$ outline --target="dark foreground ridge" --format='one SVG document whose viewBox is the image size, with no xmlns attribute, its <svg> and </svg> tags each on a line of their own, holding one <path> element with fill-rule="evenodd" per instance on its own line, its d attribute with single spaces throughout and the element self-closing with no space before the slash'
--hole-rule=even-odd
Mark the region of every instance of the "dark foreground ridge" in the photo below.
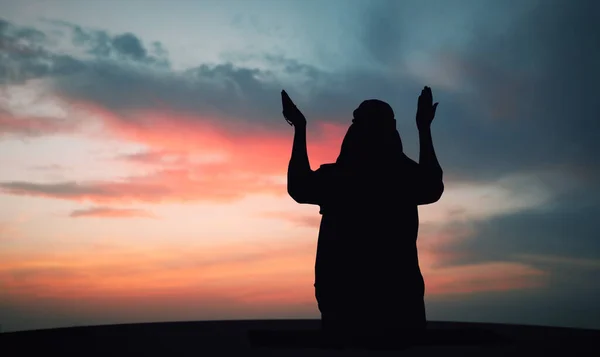
<svg viewBox="0 0 600 357">
<path fill-rule="evenodd" d="M 177 322 L 90 326 L 6 333 L 0 334 L 0 350 L 21 355 L 36 354 L 68 356 L 265 356 L 370 356 L 407 354 L 418 356 L 445 356 L 493 355 L 530 356 L 542 353 L 581 353 L 592 356 L 599 353 L 600 330 L 592 330 L 516 325 L 445 322 L 430 322 L 424 335 L 414 339 L 411 343 L 397 343 L 389 346 L 348 344 L 344 346 L 334 345 L 323 340 L 319 328 L 319 320 L 243 320 L 231 321 Z"/>
</svg>

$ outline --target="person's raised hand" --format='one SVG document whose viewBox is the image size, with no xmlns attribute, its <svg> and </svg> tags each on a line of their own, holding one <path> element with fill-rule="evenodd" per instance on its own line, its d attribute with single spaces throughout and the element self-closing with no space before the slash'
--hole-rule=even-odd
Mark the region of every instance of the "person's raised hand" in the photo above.
<svg viewBox="0 0 600 357">
<path fill-rule="evenodd" d="M 417 126 L 419 130 L 424 129 L 429 129 L 432 122 L 434 118 L 437 107 L 439 103 L 433 103 L 433 98 L 431 88 L 427 86 L 425 86 L 420 95 L 418 99 L 418 106 L 416 118 Z"/>
<path fill-rule="evenodd" d="M 282 112 L 284 117 L 289 124 L 297 127 L 301 127 L 306 126 L 306 120 L 304 116 L 301 112 L 296 106 L 286 92 L 282 89 L 281 95 L 283 111 Z"/>
</svg>

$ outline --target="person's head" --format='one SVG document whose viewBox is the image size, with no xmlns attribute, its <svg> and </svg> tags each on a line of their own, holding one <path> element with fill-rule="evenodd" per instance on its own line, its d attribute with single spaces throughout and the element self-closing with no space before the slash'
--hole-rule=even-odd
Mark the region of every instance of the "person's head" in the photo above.
<svg viewBox="0 0 600 357">
<path fill-rule="evenodd" d="M 351 125 L 343 141 L 341 151 L 337 161 L 339 163 L 362 163 L 369 162 L 388 161 L 403 154 L 402 143 L 399 134 L 396 129 L 396 122 L 393 110 L 388 103 L 374 99 L 363 101 L 360 105 L 354 112 L 354 117 Z"/>
<path fill-rule="evenodd" d="M 370 99 L 362 102 L 357 109 L 354 110 L 352 124 L 358 124 L 366 128 L 379 129 L 395 129 L 395 125 L 396 125 L 394 112 L 390 105 L 383 101 L 375 99 Z"/>
</svg>

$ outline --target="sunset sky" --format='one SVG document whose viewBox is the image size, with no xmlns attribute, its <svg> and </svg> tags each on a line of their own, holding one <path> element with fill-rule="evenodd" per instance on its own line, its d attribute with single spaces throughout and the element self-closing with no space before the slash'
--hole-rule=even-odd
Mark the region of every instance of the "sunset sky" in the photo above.
<svg viewBox="0 0 600 357">
<path fill-rule="evenodd" d="M 435 101 L 440 102 L 432 129 L 435 147 L 445 174 L 446 191 L 438 203 L 420 207 L 419 255 L 425 281 L 428 318 L 432 320 L 478 321 L 600 328 L 600 245 L 598 221 L 600 214 L 600 180 L 598 98 L 600 43 L 596 20 L 600 5 L 596 0 L 546 0 L 368 1 L 352 0 L 168 1 L 0 0 L 0 326 L 6 331 L 65 326 L 134 322 L 221 319 L 319 318 L 312 284 L 319 219 L 318 206 L 298 205 L 286 194 L 286 175 L 294 130 L 281 117 L 280 90 L 284 88 L 308 118 L 309 155 L 313 169 L 335 160 L 355 108 L 365 99 L 377 98 L 392 104 L 407 155 L 418 161 L 418 137 L 414 118 L 418 96 L 424 84 L 432 87 Z"/>
</svg>

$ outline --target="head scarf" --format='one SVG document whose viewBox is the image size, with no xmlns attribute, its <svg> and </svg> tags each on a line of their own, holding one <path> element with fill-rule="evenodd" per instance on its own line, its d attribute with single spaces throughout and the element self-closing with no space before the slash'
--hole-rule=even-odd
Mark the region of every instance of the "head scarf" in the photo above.
<svg viewBox="0 0 600 357">
<path fill-rule="evenodd" d="M 399 163 L 404 156 L 402 142 L 399 134 L 396 128 L 396 121 L 394 117 L 394 112 L 389 104 L 379 100 L 373 99 L 364 101 L 359 106 L 354 112 L 354 119 L 344 138 L 338 158 L 336 163 L 347 167 L 357 168 L 376 165 L 379 166 L 395 166 L 394 163 Z"/>
</svg>

